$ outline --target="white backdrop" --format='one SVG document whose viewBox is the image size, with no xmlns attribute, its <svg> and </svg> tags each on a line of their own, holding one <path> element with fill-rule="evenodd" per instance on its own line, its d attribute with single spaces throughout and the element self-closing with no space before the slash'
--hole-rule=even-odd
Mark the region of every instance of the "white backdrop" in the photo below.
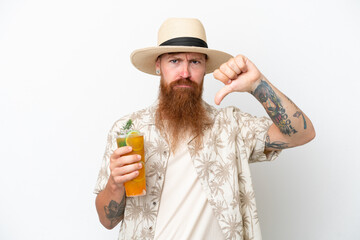
<svg viewBox="0 0 360 240">
<path fill-rule="evenodd" d="M 130 63 L 129 56 L 134 49 L 155 45 L 158 27 L 167 17 L 197 17 L 206 25 L 209 47 L 235 54 L 241 53 L 250 58 L 271 82 L 291 98 L 312 120 L 317 132 L 316 139 L 308 145 L 284 151 L 276 162 L 256 164 L 251 166 L 263 238 L 273 240 L 302 239 L 360 239 L 360 217 L 359 96 L 360 80 L 358 72 L 360 61 L 360 3 L 356 0 L 313 0 L 291 1 L 287 0 L 219 1 L 155 1 L 67 0 L 57 1 L 35 0 L 0 0 L 0 239 L 116 239 L 118 228 L 108 231 L 99 224 L 94 204 L 93 190 L 105 145 L 107 132 L 114 121 L 123 115 L 142 108 L 156 100 L 158 88 L 158 78 L 137 71 Z M 247 112 L 260 116 L 266 114 L 259 103 L 249 94 L 231 94 L 223 101 L 222 106 L 234 105 Z M 204 99 L 210 103 L 222 85 L 208 74 L 205 84 Z"/>
</svg>

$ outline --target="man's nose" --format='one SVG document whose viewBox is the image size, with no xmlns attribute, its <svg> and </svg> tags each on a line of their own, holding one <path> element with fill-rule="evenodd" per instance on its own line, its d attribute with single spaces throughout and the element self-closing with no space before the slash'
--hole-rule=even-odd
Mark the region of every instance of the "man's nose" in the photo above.
<svg viewBox="0 0 360 240">
<path fill-rule="evenodd" d="M 181 70 L 181 77 L 184 78 L 189 78 L 191 75 L 189 67 L 190 67 L 189 64 L 190 63 L 184 63 Z"/>
</svg>

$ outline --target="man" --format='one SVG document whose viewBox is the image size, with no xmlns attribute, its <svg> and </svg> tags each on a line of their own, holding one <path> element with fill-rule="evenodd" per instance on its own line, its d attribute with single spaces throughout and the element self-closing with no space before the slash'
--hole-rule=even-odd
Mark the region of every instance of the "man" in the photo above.
<svg viewBox="0 0 360 240">
<path fill-rule="evenodd" d="M 282 149 L 298 146 L 306 143 L 314 138 L 315 132 L 310 120 L 293 102 L 271 84 L 248 58 L 241 55 L 234 57 L 226 53 L 209 49 L 206 42 L 205 30 L 199 20 L 171 18 L 165 21 L 159 30 L 158 37 L 158 46 L 134 51 L 131 56 L 132 62 L 140 71 L 161 76 L 158 102 L 148 108 L 124 117 L 116 122 L 110 132 L 104 159 L 95 190 L 97 194 L 96 205 L 100 221 L 106 228 L 111 229 L 121 221 L 120 234 L 119 239 L 261 239 L 260 230 L 248 163 L 275 159 Z M 226 95 L 233 92 L 248 92 L 258 99 L 271 118 L 257 118 L 245 113 L 234 107 L 229 107 L 218 110 L 202 101 L 202 90 L 204 75 L 213 72 L 214 78 L 224 82 L 224 87 L 215 95 L 215 103 L 219 104 Z M 126 198 L 124 192 L 124 183 L 135 178 L 142 166 L 139 162 L 140 156 L 134 154 L 126 156 L 123 155 L 132 152 L 130 147 L 117 148 L 115 136 L 129 119 L 133 119 L 134 129 L 143 132 L 145 137 L 147 195 L 139 197 Z"/>
</svg>

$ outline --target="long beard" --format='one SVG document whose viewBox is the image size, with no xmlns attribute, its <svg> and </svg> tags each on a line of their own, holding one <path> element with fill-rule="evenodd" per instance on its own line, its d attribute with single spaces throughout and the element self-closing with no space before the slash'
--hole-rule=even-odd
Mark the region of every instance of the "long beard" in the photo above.
<svg viewBox="0 0 360 240">
<path fill-rule="evenodd" d="M 210 120 L 203 105 L 202 100 L 203 84 L 199 85 L 188 79 L 181 79 L 173 82 L 167 85 L 161 77 L 161 81 L 159 95 L 159 106 L 156 113 L 156 125 L 167 139 L 172 152 L 175 152 L 181 140 L 185 140 L 187 136 L 198 136 L 195 140 L 195 150 L 197 151 L 201 147 L 202 143 L 203 133 L 205 125 Z M 186 85 L 190 88 L 179 87 L 175 87 L 178 85 Z"/>
</svg>

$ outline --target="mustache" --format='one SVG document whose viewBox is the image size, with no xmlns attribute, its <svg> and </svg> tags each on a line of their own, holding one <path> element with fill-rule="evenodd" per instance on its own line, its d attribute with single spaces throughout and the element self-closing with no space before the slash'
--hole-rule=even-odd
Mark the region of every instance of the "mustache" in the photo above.
<svg viewBox="0 0 360 240">
<path fill-rule="evenodd" d="M 191 86 L 189 87 L 197 88 L 198 86 L 199 85 L 188 78 L 182 78 L 180 79 L 175 81 L 170 84 L 170 88 L 171 87 L 182 85 Z"/>
</svg>

